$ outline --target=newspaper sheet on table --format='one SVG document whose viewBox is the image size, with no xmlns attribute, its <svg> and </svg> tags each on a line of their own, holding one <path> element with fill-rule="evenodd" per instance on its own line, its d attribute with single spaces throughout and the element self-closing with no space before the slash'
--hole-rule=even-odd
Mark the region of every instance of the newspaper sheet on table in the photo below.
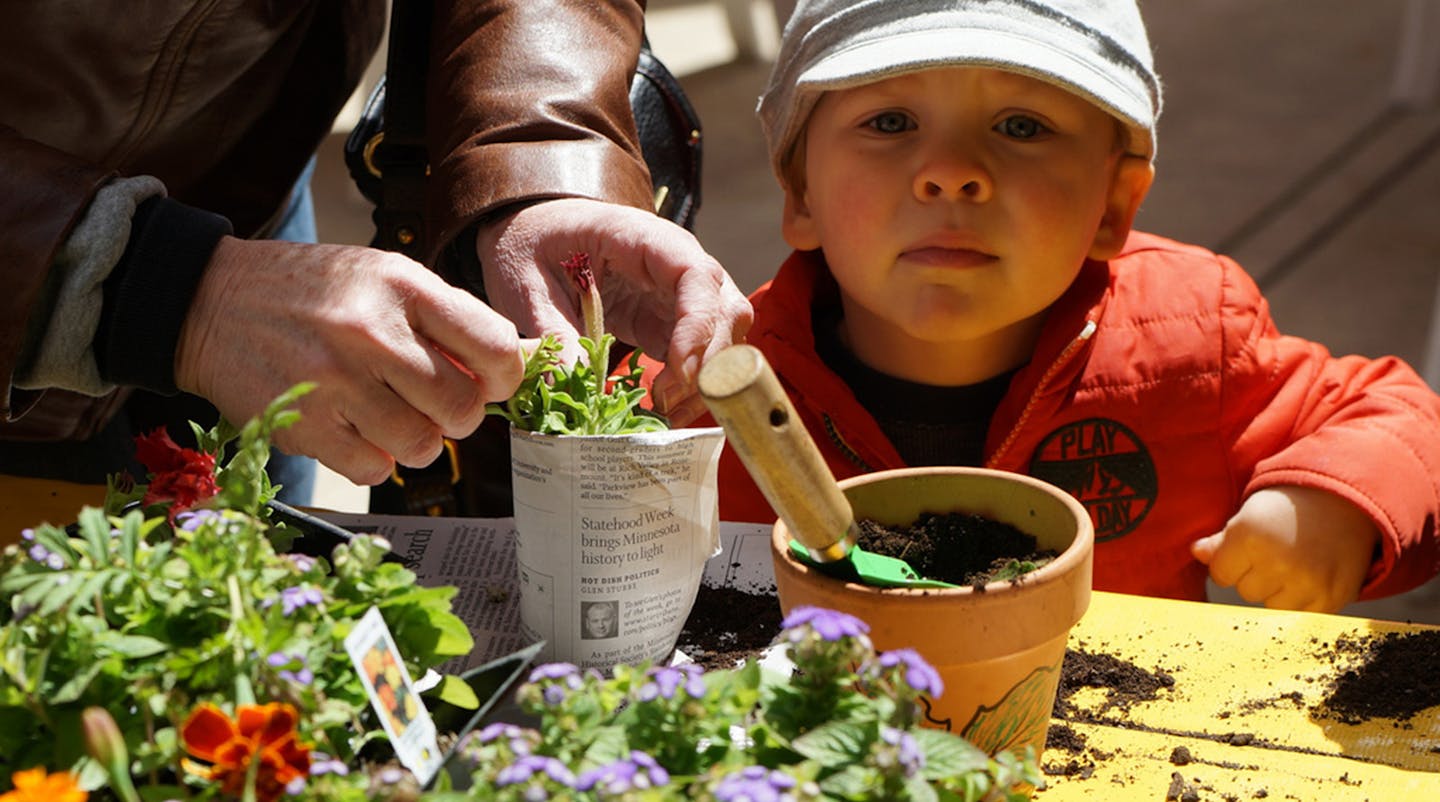
<svg viewBox="0 0 1440 802">
<path fill-rule="evenodd" d="M 470 655 L 452 660 L 441 669 L 452 674 L 511 653 L 530 643 L 521 631 L 513 518 L 447 518 L 322 512 L 317 515 L 352 532 L 383 535 L 425 586 L 452 585 L 459 589 L 453 602 L 454 612 L 468 625 L 476 645 Z M 746 523 L 722 523 L 720 527 L 721 552 L 706 563 L 701 582 L 706 586 L 735 588 L 751 594 L 774 592 L 774 580 L 769 547 L 771 526 Z"/>
</svg>

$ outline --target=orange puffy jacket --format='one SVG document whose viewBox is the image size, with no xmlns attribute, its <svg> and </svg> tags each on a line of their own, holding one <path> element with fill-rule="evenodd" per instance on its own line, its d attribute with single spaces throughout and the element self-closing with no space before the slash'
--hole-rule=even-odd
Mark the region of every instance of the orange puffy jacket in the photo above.
<svg viewBox="0 0 1440 802">
<path fill-rule="evenodd" d="M 1136 233 L 1115 260 L 1087 263 L 1071 288 L 1052 308 L 1032 361 L 1019 370 L 992 420 L 985 449 L 985 466 L 1030 474 L 1063 487 L 1086 506 L 1096 528 L 1095 585 L 1096 589 L 1198 600 L 1205 599 L 1207 568 L 1190 556 L 1190 542 L 1221 530 L 1247 495 L 1269 485 L 1319 487 L 1345 497 L 1370 514 L 1381 532 L 1381 546 L 1362 590 L 1362 599 L 1390 595 L 1418 586 L 1440 570 L 1435 527 L 1440 517 L 1440 398 L 1399 358 L 1333 357 L 1321 344 L 1279 334 L 1257 287 L 1236 262 L 1197 247 Z M 905 466 L 901 456 L 843 381 L 816 356 L 811 313 L 817 304 L 838 303 L 833 282 L 819 252 L 797 252 L 786 261 L 775 278 L 752 295 L 756 318 L 748 341 L 764 352 L 837 478 Z M 771 522 L 776 517 L 735 454 L 726 448 L 719 467 L 721 520 Z"/>
</svg>

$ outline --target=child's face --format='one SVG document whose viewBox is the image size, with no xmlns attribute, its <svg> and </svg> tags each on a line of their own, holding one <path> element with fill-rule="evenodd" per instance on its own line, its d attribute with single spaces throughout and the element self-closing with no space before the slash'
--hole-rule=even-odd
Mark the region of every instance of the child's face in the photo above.
<svg viewBox="0 0 1440 802">
<path fill-rule="evenodd" d="M 1146 160 L 1123 156 L 1116 121 L 1091 103 L 1040 80 L 985 68 L 944 68 L 923 71 L 822 95 L 804 132 L 804 190 L 787 189 L 784 229 L 787 242 L 800 249 L 821 248 L 841 289 L 845 313 L 844 334 L 863 361 L 909 379 L 939 383 L 965 383 L 964 378 L 942 381 L 894 367 L 909 354 L 935 354 L 936 347 L 982 345 L 988 351 L 1029 346 L 1043 311 L 1069 287 L 1087 256 L 1110 257 L 1123 243 L 1152 171 Z"/>
</svg>

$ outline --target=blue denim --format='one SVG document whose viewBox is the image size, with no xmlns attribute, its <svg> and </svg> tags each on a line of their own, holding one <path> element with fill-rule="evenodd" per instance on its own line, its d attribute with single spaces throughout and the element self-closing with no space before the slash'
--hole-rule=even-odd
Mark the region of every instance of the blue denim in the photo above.
<svg viewBox="0 0 1440 802">
<path fill-rule="evenodd" d="M 312 503 L 318 470 L 318 462 L 312 458 L 286 454 L 273 447 L 266 468 L 272 483 L 283 486 L 276 496 L 279 500 L 292 506 L 305 506 Z M 293 188 L 288 204 L 270 239 L 294 242 L 313 243 L 318 241 L 311 182 L 316 163 L 313 155 Z"/>
</svg>

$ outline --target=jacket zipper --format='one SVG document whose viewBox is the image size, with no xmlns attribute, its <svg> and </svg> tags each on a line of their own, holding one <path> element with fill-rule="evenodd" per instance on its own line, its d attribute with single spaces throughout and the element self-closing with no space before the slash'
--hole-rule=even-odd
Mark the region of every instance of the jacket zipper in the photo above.
<svg viewBox="0 0 1440 802">
<path fill-rule="evenodd" d="M 1013 445 L 1034 409 L 1036 399 L 1057 374 L 1072 358 L 1079 349 L 1098 329 L 1095 320 L 1087 319 L 1081 332 L 1066 346 L 1041 378 L 1007 437 L 985 462 L 986 468 L 996 468 L 1002 458 Z"/>
<path fill-rule="evenodd" d="M 162 117 L 195 35 L 203 22 L 221 1 L 212 0 L 206 4 L 194 6 L 167 40 L 167 45 L 156 61 L 157 66 L 146 86 L 141 108 L 136 116 L 136 122 L 131 131 L 112 151 L 110 165 L 123 163 L 146 138 Z"/>
<path fill-rule="evenodd" d="M 864 473 L 874 472 L 871 467 L 844 439 L 840 434 L 832 419 L 828 414 L 822 412 L 821 417 L 829 440 L 846 458 L 854 464 Z"/>
</svg>

